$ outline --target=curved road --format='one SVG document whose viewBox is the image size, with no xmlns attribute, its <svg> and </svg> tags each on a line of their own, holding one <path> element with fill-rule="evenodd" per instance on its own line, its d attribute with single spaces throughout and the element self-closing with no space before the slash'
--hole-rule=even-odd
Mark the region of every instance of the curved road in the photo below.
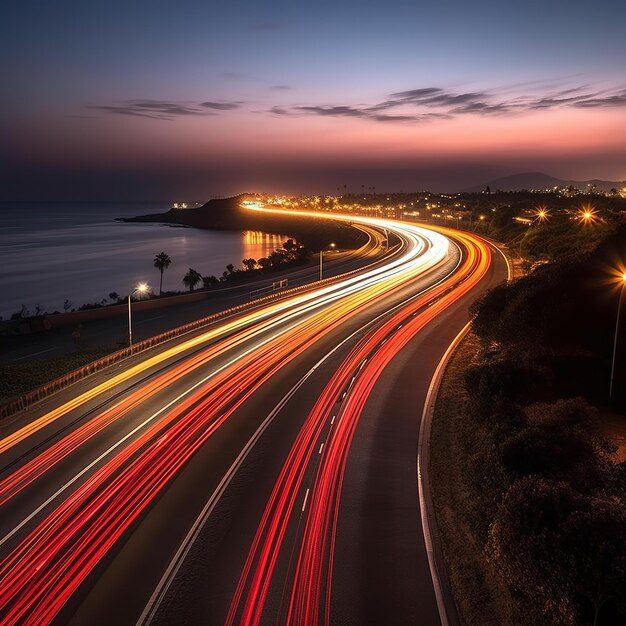
<svg viewBox="0 0 626 626">
<path fill-rule="evenodd" d="M 2 623 L 145 624 L 437 624 L 440 619 L 422 536 L 415 464 L 420 418 L 427 388 L 439 360 L 466 320 L 469 303 L 506 276 L 503 258 L 481 239 L 457 232 L 374 219 L 345 217 L 370 227 L 392 229 L 402 244 L 384 260 L 339 280 L 229 318 L 130 359 L 61 392 L 4 427 L 0 434 L 0 617 Z M 252 204 L 250 210 L 281 210 Z"/>
</svg>

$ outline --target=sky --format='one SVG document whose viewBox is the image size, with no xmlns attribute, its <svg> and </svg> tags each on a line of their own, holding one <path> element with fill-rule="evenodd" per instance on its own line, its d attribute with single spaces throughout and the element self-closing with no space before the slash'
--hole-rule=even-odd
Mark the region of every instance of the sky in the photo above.
<svg viewBox="0 0 626 626">
<path fill-rule="evenodd" d="M 0 199 L 203 200 L 211 196 L 250 191 L 285 193 L 332 193 L 338 189 L 390 191 L 424 189 L 453 191 L 501 176 L 526 171 L 540 171 L 566 179 L 626 180 L 626 3 L 621 0 L 427 1 L 315 0 L 110 1 L 106 2 L 25 0 L 3 4 L 0 13 L 0 70 L 3 77 L 0 155 Z"/>
</svg>

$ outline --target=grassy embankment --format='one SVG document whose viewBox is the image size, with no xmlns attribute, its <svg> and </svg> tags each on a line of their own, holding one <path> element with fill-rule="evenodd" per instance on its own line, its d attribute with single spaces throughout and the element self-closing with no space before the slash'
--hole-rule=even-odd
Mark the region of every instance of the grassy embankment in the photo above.
<svg viewBox="0 0 626 626">
<path fill-rule="evenodd" d="M 618 291 L 610 273 L 626 248 L 626 227 L 609 228 L 594 250 L 584 230 L 572 234 L 571 227 L 567 235 L 581 241 L 564 251 L 559 240 L 546 239 L 541 254 L 554 261 L 523 278 L 493 290 L 474 307 L 473 333 L 462 342 L 447 368 L 433 418 L 431 474 L 434 503 L 444 553 L 462 624 L 614 624 L 626 621 L 626 470 L 624 444 L 626 397 L 626 341 L 618 343 L 615 393 L 611 400 L 607 394 Z"/>
<path fill-rule="evenodd" d="M 0 403 L 26 393 L 32 389 L 51 381 L 119 349 L 119 345 L 85 350 L 66 355 L 18 364 L 6 364 L 0 365 Z"/>
</svg>

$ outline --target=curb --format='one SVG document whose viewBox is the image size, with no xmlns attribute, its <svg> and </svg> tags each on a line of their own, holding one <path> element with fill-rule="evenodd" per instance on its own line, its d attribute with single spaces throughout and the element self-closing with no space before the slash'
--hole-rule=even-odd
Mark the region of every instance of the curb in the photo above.
<svg viewBox="0 0 626 626">
<path fill-rule="evenodd" d="M 442 626 L 456 626 L 460 623 L 456 605 L 449 582 L 438 536 L 436 518 L 434 514 L 429 482 L 430 448 L 432 421 L 437 397 L 446 368 L 455 350 L 471 329 L 471 321 L 469 321 L 454 338 L 439 362 L 431 380 L 427 393 L 422 414 L 418 440 L 417 463 L 418 494 L 423 535 L 440 619 Z M 512 281 L 512 267 L 507 254 L 493 241 L 483 238 L 502 255 L 507 267 L 507 282 Z"/>
<path fill-rule="evenodd" d="M 418 440 L 417 467 L 418 491 L 422 528 L 431 576 L 441 622 L 442 626 L 457 625 L 459 621 L 455 602 L 450 587 L 437 535 L 436 526 L 428 477 L 430 460 L 430 439 L 434 410 L 438 392 L 448 363 L 454 351 L 470 329 L 472 322 L 468 322 L 457 335 L 449 346 L 438 364 L 429 386 L 424 404 Z"/>
</svg>

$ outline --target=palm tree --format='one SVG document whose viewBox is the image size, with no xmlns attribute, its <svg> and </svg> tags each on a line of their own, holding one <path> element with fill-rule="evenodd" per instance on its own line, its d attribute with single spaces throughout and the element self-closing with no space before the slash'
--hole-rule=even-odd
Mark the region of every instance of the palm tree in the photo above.
<svg viewBox="0 0 626 626">
<path fill-rule="evenodd" d="M 172 262 L 171 258 L 163 251 L 155 256 L 154 261 L 154 267 L 160 271 L 160 287 L 159 292 L 161 296 L 162 293 L 162 286 L 163 276 L 164 270 L 170 266 Z"/>
<path fill-rule="evenodd" d="M 190 291 L 193 291 L 195 287 L 198 283 L 202 281 L 202 277 L 199 272 L 189 267 L 189 271 L 184 275 L 182 283 L 189 288 Z"/>
</svg>

